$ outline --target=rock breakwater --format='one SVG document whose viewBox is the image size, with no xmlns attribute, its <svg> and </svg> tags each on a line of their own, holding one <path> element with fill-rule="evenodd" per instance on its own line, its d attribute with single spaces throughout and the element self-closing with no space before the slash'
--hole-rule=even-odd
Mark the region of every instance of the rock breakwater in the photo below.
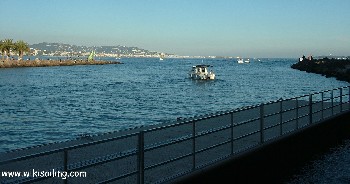
<svg viewBox="0 0 350 184">
<path fill-rule="evenodd" d="M 320 74 L 325 76 L 328 77 L 334 77 L 339 80 L 344 81 L 350 82 L 350 60 L 349 58 L 341 59 L 334 59 L 324 58 L 322 59 L 313 59 L 311 60 L 305 59 L 296 63 L 291 66 L 291 68 L 312 73 Z"/>
<path fill-rule="evenodd" d="M 95 65 L 114 64 L 122 64 L 121 62 L 115 61 L 104 61 L 90 60 L 92 61 L 84 60 L 41 60 L 38 59 L 34 60 L 12 60 L 0 61 L 0 68 L 7 68 L 26 67 L 40 67 L 59 66 L 64 66 L 83 65 Z"/>
</svg>

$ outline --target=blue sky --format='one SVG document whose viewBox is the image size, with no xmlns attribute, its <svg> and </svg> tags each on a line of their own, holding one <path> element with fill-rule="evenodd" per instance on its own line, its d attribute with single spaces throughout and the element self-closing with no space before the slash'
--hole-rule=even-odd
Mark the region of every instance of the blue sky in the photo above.
<svg viewBox="0 0 350 184">
<path fill-rule="evenodd" d="M 154 51 L 158 51 L 183 55 L 200 55 L 207 56 L 211 55 L 226 56 L 257 57 L 298 57 L 303 54 L 324 55 L 350 55 L 350 0 L 345 0 L 0 0 L 0 8 L 0 39 L 11 38 L 15 40 L 23 40 L 31 44 L 42 42 L 55 42 L 79 45 L 95 46 L 118 45 L 135 46 Z"/>
</svg>

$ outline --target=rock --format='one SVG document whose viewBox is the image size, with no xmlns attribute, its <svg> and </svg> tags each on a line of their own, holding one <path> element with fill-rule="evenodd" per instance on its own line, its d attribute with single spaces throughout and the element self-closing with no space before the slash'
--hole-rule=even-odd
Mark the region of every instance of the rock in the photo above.
<svg viewBox="0 0 350 184">
<path fill-rule="evenodd" d="M 291 68 L 312 73 L 320 74 L 325 76 L 328 77 L 335 77 L 339 80 L 350 82 L 350 60 L 349 58 L 345 59 L 334 59 L 322 58 L 324 59 L 310 60 L 306 60 L 300 61 L 292 65 Z"/>
</svg>

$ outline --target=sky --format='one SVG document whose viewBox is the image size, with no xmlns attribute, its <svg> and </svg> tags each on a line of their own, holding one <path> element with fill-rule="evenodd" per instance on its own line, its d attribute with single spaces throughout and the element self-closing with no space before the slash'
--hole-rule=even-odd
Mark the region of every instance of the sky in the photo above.
<svg viewBox="0 0 350 184">
<path fill-rule="evenodd" d="M 0 39 L 23 40 L 30 44 L 45 42 L 65 43 L 77 45 L 92 46 L 112 46 L 117 45 L 134 46 L 153 51 L 171 53 L 179 55 L 200 56 L 267 57 L 289 57 L 296 58 L 302 55 L 350 55 L 350 0 L 0 0 Z"/>
</svg>

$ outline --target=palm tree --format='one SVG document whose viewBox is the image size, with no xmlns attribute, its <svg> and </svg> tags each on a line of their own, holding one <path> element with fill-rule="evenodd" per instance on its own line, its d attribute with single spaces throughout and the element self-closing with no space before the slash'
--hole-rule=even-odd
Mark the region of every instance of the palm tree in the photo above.
<svg viewBox="0 0 350 184">
<path fill-rule="evenodd" d="M 5 39 L 3 42 L 2 49 L 4 49 L 4 51 L 7 56 L 7 60 L 9 59 L 11 55 L 11 51 L 14 47 L 13 39 Z"/>
<path fill-rule="evenodd" d="M 23 58 L 23 54 L 26 52 L 29 52 L 30 50 L 28 43 L 27 43 L 22 40 L 18 41 L 14 44 L 14 50 L 18 52 L 19 56 L 18 60 L 21 60 Z"/>
<path fill-rule="evenodd" d="M 4 60 L 4 54 L 5 56 L 4 52 L 5 54 L 5 50 L 3 46 L 4 44 L 3 45 L 3 40 L 0 40 L 0 51 L 2 56 L 2 60 Z"/>
</svg>

